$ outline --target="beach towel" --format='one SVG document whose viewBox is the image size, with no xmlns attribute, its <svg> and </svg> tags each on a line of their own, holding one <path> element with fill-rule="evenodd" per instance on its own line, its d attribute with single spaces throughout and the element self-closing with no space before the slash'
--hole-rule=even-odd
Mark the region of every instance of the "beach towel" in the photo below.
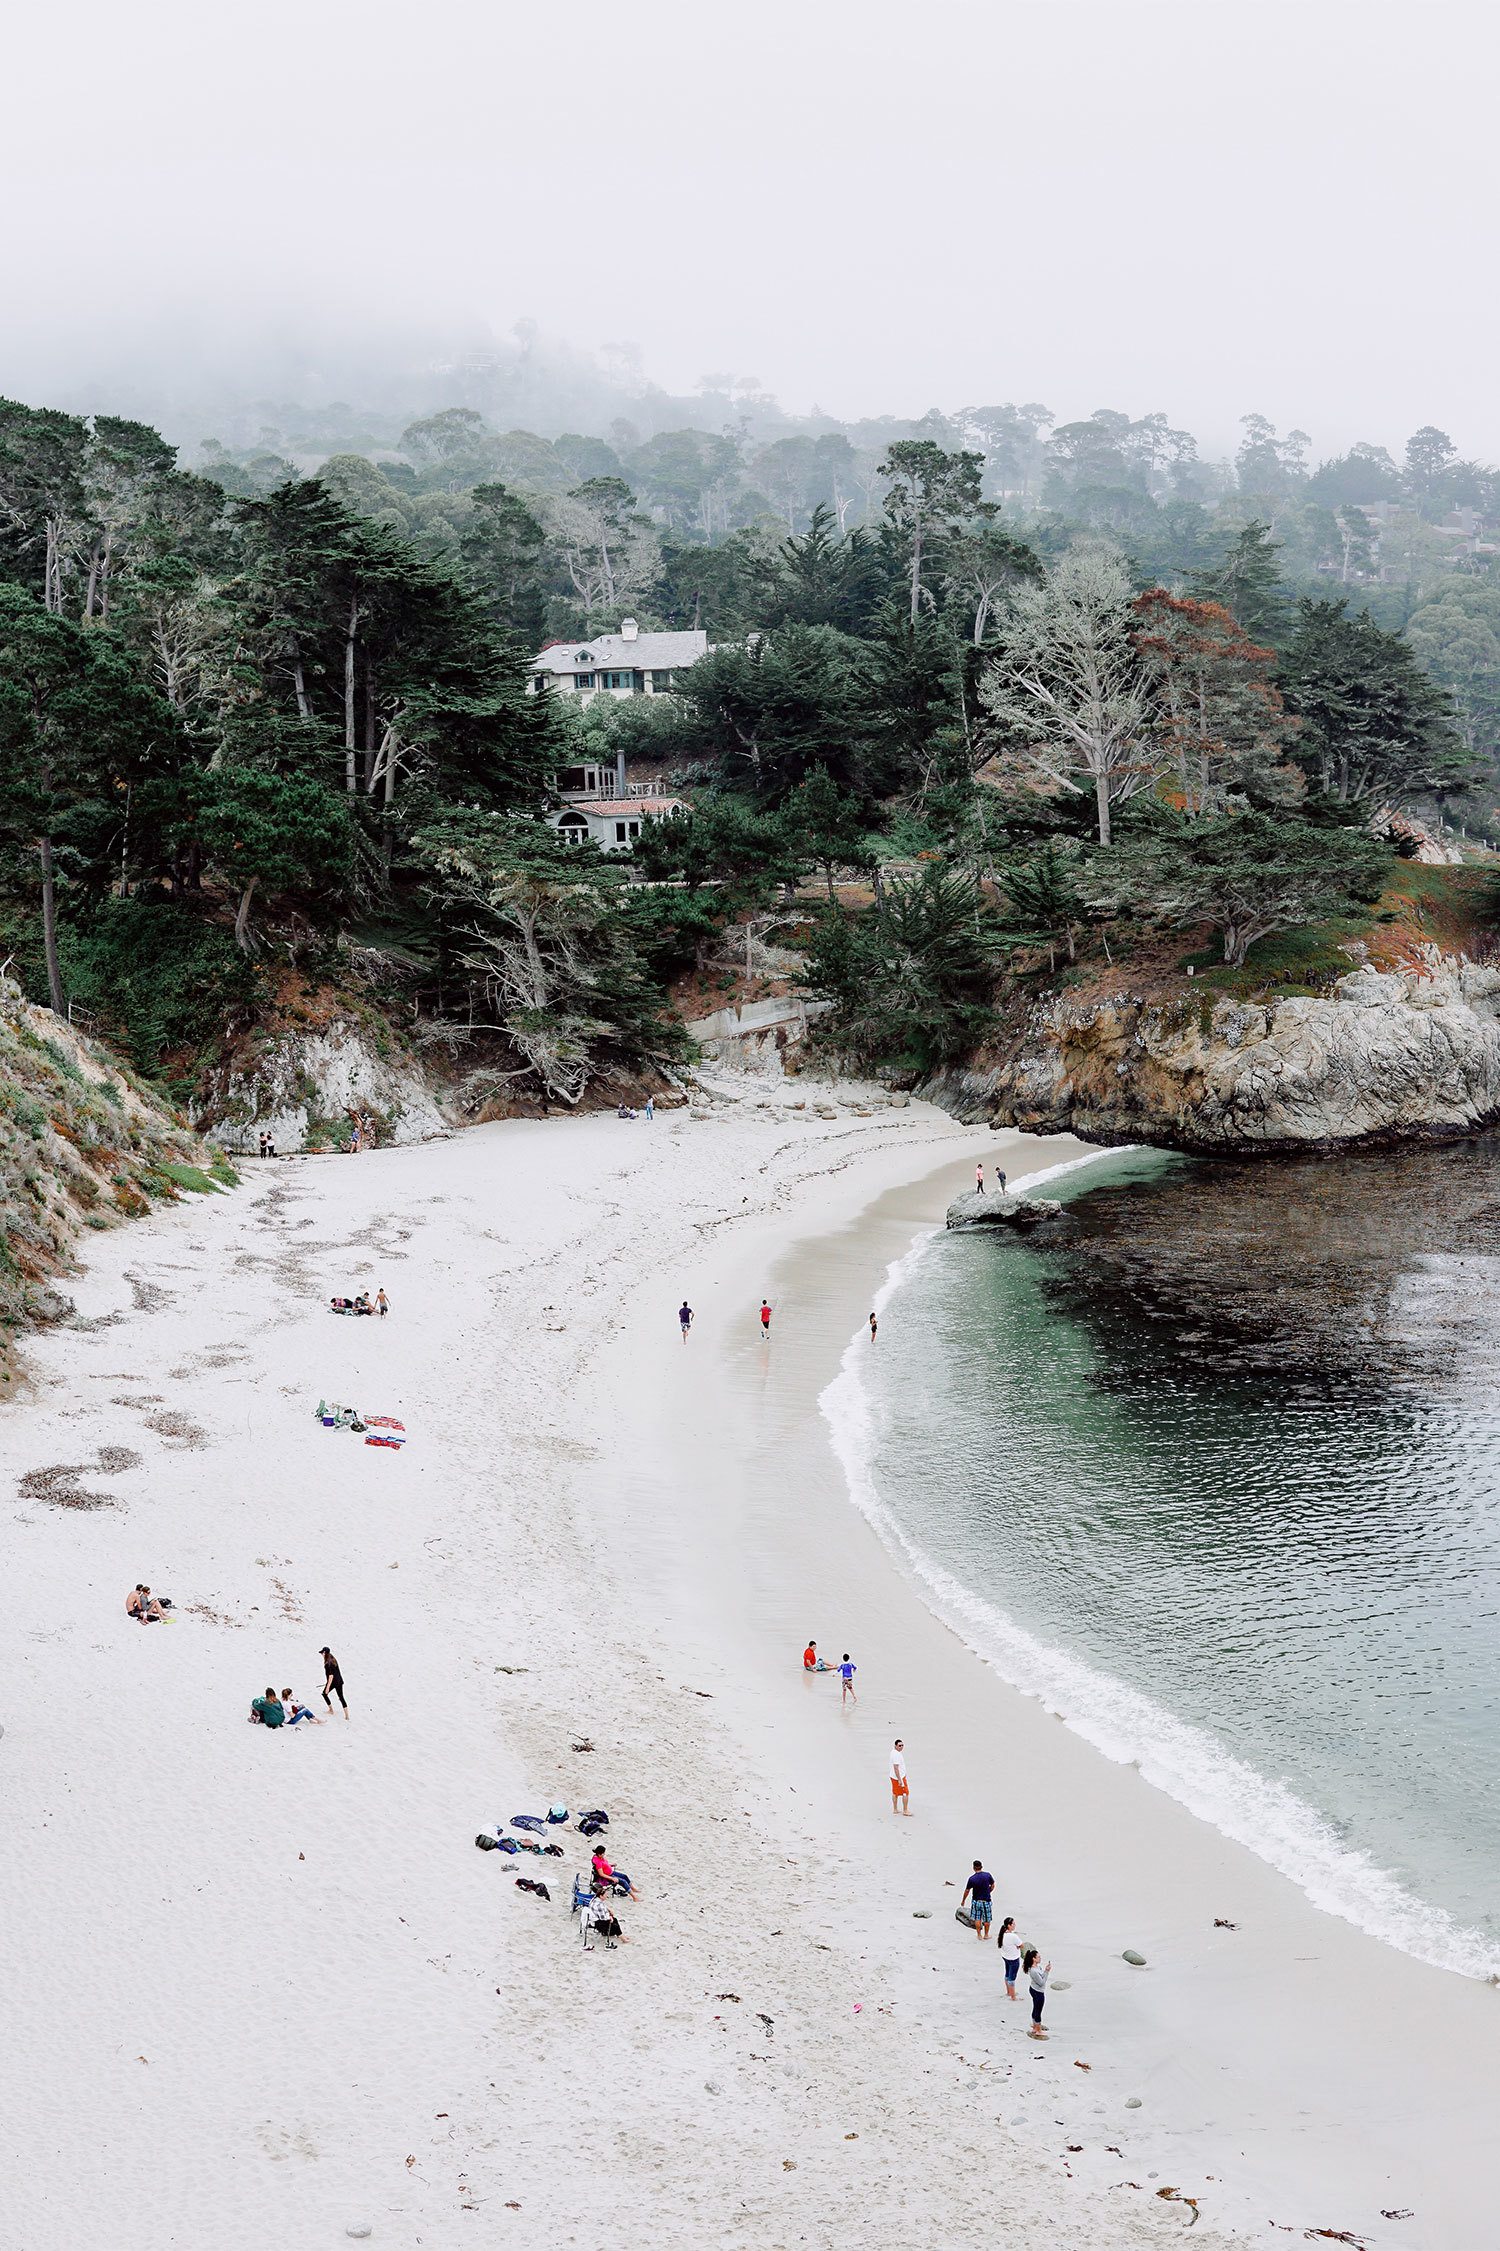
<svg viewBox="0 0 1500 2251">
<path fill-rule="evenodd" d="M 368 1427 L 404 1432 L 404 1424 L 395 1418 L 382 1415 L 366 1415 L 365 1420 Z"/>
<path fill-rule="evenodd" d="M 398 1451 L 404 1443 L 403 1439 L 391 1436 L 373 1435 L 366 1435 L 365 1442 L 367 1446 L 385 1447 Z M 364 1426 L 355 1424 L 356 1430 Z"/>
<path fill-rule="evenodd" d="M 529 1830 L 540 1831 L 545 1829 L 546 1823 L 543 1817 L 527 1814 L 512 1817 L 510 1826 Z"/>
</svg>

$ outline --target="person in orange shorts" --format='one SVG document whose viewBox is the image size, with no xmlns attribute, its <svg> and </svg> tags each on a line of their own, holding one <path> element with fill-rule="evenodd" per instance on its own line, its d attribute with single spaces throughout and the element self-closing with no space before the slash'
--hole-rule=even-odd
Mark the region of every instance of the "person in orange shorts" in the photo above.
<svg viewBox="0 0 1500 2251">
<path fill-rule="evenodd" d="M 901 1739 L 897 1739 L 893 1750 L 890 1772 L 893 1811 L 910 1815 L 909 1787 L 904 1760 L 904 1746 Z"/>
</svg>

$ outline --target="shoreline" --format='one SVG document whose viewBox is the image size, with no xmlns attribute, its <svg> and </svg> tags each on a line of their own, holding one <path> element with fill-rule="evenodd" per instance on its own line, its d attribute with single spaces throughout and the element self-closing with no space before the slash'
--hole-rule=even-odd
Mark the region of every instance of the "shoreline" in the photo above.
<svg viewBox="0 0 1500 2251">
<path fill-rule="evenodd" d="M 867 1943 L 898 1946 L 910 1930 L 912 1889 L 938 1915 L 943 1887 L 978 1851 L 999 1874 L 994 1908 L 1046 1920 L 1050 1949 L 1071 1989 L 1047 2004 L 1055 2038 L 1086 2041 L 1094 2060 L 1083 2105 L 1053 2096 L 1075 2139 L 1100 2133 L 1095 2105 L 1106 2084 L 1115 2142 L 1129 2125 L 1133 2164 L 1202 2193 L 1202 2217 L 1257 2235 L 1269 2221 L 1350 2229 L 1372 2241 L 1479 2246 L 1488 2236 L 1488 2190 L 1476 2160 L 1485 2108 L 1500 2090 L 1498 1997 L 1483 1980 L 1400 1953 L 1314 1902 L 1298 1884 L 1000 1676 L 858 1508 L 818 1404 L 860 1342 L 859 1317 L 966 1180 L 940 1187 L 934 1167 L 920 1236 L 906 1190 L 888 1190 L 830 1228 L 815 1216 L 777 1230 L 774 1272 L 783 1297 L 821 1298 L 796 1338 L 822 1357 L 780 1398 L 758 1363 L 758 1338 L 726 1342 L 710 1420 L 739 1398 L 740 1422 L 731 1441 L 716 1440 L 700 1415 L 689 1457 L 740 1456 L 735 1509 L 714 1559 L 692 1549 L 690 1525 L 675 1528 L 697 1571 L 679 1591 L 676 1630 L 690 1635 L 695 1608 L 738 1623 L 728 1675 L 740 1708 L 763 1698 L 770 1709 L 742 1730 L 747 1756 L 782 1768 L 791 1792 L 836 1811 L 830 1839 L 871 1900 L 859 1926 Z M 792 1715 L 822 1686 L 796 1677 L 807 1631 L 835 1658 L 846 1643 L 861 1663 L 859 1715 L 831 1714 L 840 1736 L 800 1742 Z M 993 1994 L 952 1949 L 933 1986 L 906 1977 L 908 1999 L 937 1997 L 970 2054 L 995 2036 Z M 915 1810 L 911 1822 L 892 1820 L 884 1801 L 884 1758 L 894 1733 L 904 1737 Z M 764 1251 L 735 1258 L 737 1300 L 754 1309 Z M 841 1737 L 859 1736 L 862 1778 L 853 1785 Z M 874 1736 L 872 1646 L 878 1654 L 883 1732 Z M 961 1809 L 977 1803 L 1007 1810 L 974 1824 Z M 1120 1962 L 1126 1945 L 1147 1953 L 1144 1972 Z M 862 1622 L 828 1631 L 827 1619 L 852 1611 Z M 1029 1835 L 1034 1802 L 1052 1837 Z M 1386 2207 L 1416 2213 L 1393 2233 Z M 1240 1925 L 1233 1937 L 1214 1928 L 1218 1914 Z M 894 1340 L 894 1322 L 882 1317 L 880 1348 Z M 1126 2121 L 1127 2087 L 1144 2108 Z M 1113 1866 L 1093 1867 L 1107 1838 Z M 884 1863 L 891 1832 L 900 1863 Z"/>
<path fill-rule="evenodd" d="M 846 2240 L 852 2206 L 869 2251 L 930 2242 L 1125 2251 L 1184 2224 L 1162 2185 L 1201 2198 L 1202 2241 L 1260 2238 L 1267 2222 L 1354 2229 L 1374 2244 L 1482 2245 L 1489 2226 L 1479 2162 L 1497 2089 L 1493 1995 L 1376 1948 L 1009 1688 L 936 1617 L 849 1501 L 817 1404 L 891 1259 L 993 1152 L 1043 1161 L 1043 1145 L 964 1129 L 922 1105 L 813 1118 L 793 1081 L 645 1124 L 528 1120 L 331 1165 L 282 1160 L 224 1196 L 99 1238 L 77 1292 L 82 1319 L 31 1347 L 32 1388 L 0 1422 L 17 1615 L 0 1667 L 10 1851 L 0 1901 L 19 1960 L 46 1966 L 16 1979 L 4 2194 L 26 2251 L 64 2251 L 100 2232 L 120 2249 L 333 2244 L 368 2223 L 378 2245 L 471 2246 L 520 2219 L 568 2246 L 617 2239 L 755 2251 Z M 561 1860 L 551 1905 L 521 1896 L 473 1834 L 552 1798 L 611 1807 L 610 1851 L 642 1888 L 619 1955 L 580 1953 Z M 1007 2020 L 997 1962 L 952 1925 L 949 1886 L 977 1849 L 996 1856 L 998 1912 L 1025 1913 L 1057 1963 L 1046 2047 Z M 242 1715 L 271 1672 L 312 1693 L 321 1641 L 341 1656 L 354 1718 L 269 1738 Z M 312 1420 L 320 1392 L 402 1417 L 406 1449 L 381 1456 Z M 806 1634 L 855 1650 L 862 1702 L 846 1716 L 798 1662 Z M 58 1510 L 23 1488 L 26 1472 L 67 1461 L 102 1505 Z M 391 1322 L 333 1321 L 331 1288 L 365 1278 L 390 1290 Z M 145 1630 L 122 1618 L 123 1589 L 144 1575 L 177 1598 L 176 1623 Z M 914 1816 L 892 1820 L 884 1764 L 893 1733 L 906 1735 Z M 700 1315 L 685 1347 L 673 1315 L 684 1290 Z M 753 1317 L 763 1289 L 777 1307 L 768 1351 Z M 1201 1927 L 1216 1911 L 1242 1921 L 1232 1943 Z M 1398 2228 L 1370 2216 L 1381 2204 L 1417 2208 Z"/>
<path fill-rule="evenodd" d="M 859 1376 L 866 1340 L 856 1331 L 818 1402 L 856 1509 L 871 1523 L 897 1566 L 919 1582 L 927 1605 L 1018 1693 L 1032 1698 L 1112 1764 L 1133 1768 L 1153 1787 L 1291 1882 L 1313 1905 L 1424 1965 L 1481 1984 L 1500 1982 L 1500 1958 L 1482 1932 L 1460 1923 L 1451 1910 L 1423 1899 L 1362 1849 L 1343 1844 L 1325 1814 L 1283 1783 L 1270 1780 L 1243 1753 L 1092 1661 L 1046 1640 L 931 1558 L 907 1532 L 874 1481 L 866 1396 Z M 944 1231 L 923 1230 L 905 1254 L 893 1262 L 874 1296 L 877 1312 L 892 1300 Z M 1103 1150 L 1031 1177 L 1033 1186 L 1121 1152 Z M 1393 1935 L 1398 1928 L 1412 1941 L 1402 1946 Z"/>
</svg>

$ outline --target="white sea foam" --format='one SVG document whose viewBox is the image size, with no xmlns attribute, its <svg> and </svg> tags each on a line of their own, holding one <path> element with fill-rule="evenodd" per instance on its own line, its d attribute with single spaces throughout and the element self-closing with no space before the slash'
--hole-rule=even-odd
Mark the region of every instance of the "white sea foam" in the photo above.
<svg viewBox="0 0 1500 2251">
<path fill-rule="evenodd" d="M 881 1496 L 874 1477 L 878 1417 L 863 1374 L 870 1361 L 863 1329 L 847 1347 L 838 1373 L 818 1401 L 854 1502 L 894 1555 L 914 1573 L 929 1604 L 1016 1689 L 1035 1698 L 1111 1761 L 1137 1766 L 1143 1778 L 1297 1884 L 1315 1905 L 1388 1942 L 1393 1928 L 1410 1933 L 1408 1953 L 1436 1967 L 1477 1978 L 1500 1974 L 1495 1944 L 1413 1894 L 1394 1876 L 1342 1840 L 1327 1819 L 1286 1785 L 1266 1778 L 1212 1735 L 1087 1662 L 1042 1640 L 923 1552 Z M 902 1286 L 942 1229 L 925 1230 L 890 1268 L 873 1301 L 878 1314 Z M 1102 1151 L 1028 1176 L 1017 1192 L 1028 1192 L 1043 1182 L 1120 1151 Z"/>
</svg>

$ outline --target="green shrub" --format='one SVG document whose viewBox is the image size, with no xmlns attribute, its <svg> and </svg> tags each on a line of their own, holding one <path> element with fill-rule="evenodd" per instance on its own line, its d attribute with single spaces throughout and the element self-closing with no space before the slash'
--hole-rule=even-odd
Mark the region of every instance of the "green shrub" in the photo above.
<svg viewBox="0 0 1500 2251">
<path fill-rule="evenodd" d="M 252 1001 L 256 972 L 236 947 L 230 932 L 167 902 L 137 896 L 103 901 L 88 920 L 63 928 L 58 941 L 67 993 L 97 1016 L 104 1030 L 124 1047 L 138 1069 L 149 1078 L 161 1076 L 164 1058 L 175 1050 L 195 1052 L 220 1035 L 227 1019 Z"/>
</svg>

